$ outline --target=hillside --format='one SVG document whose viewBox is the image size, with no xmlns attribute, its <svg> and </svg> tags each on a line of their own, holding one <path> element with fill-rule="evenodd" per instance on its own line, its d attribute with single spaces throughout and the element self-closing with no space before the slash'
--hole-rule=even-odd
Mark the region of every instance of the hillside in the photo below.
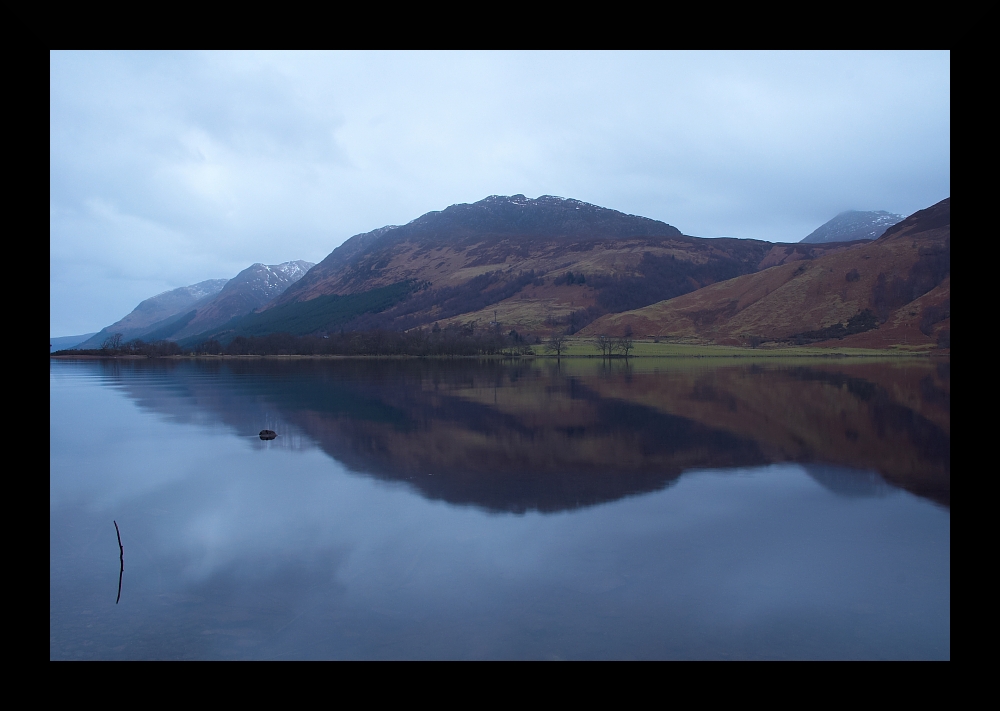
<svg viewBox="0 0 1000 711">
<path fill-rule="evenodd" d="M 55 351 L 74 348 L 95 335 L 95 332 L 73 336 L 50 337 L 50 353 Z"/>
<path fill-rule="evenodd" d="M 699 343 L 742 344 L 765 342 L 824 342 L 836 337 L 840 346 L 887 347 L 902 344 L 947 347 L 950 343 L 950 197 L 889 228 L 878 240 L 795 263 L 788 263 L 711 285 L 689 294 L 641 308 L 604 316 L 581 332 L 585 335 L 634 333 Z"/>
<path fill-rule="evenodd" d="M 884 211 L 847 211 L 837 215 L 801 240 L 802 243 L 819 243 L 877 239 L 890 227 L 903 220 L 903 216 L 894 214 Z"/>
<path fill-rule="evenodd" d="M 406 329 L 454 322 L 485 327 L 498 320 L 504 328 L 535 336 L 580 329 L 599 315 L 634 309 L 764 268 L 851 248 L 852 244 L 780 245 L 757 240 L 708 239 L 686 236 L 671 225 L 570 199 L 547 196 L 533 198 L 497 196 L 428 213 L 403 226 L 389 226 L 350 238 L 258 314 L 251 315 L 190 339 L 219 339 L 284 330 L 298 334 L 335 330 Z"/>
<path fill-rule="evenodd" d="M 276 304 L 308 300 L 321 295 L 354 293 L 411 279 L 429 283 L 434 287 L 455 286 L 483 274 L 511 269 L 551 271 L 553 256 L 567 268 L 585 259 L 566 259 L 566 252 L 599 250 L 606 239 L 618 242 L 632 238 L 666 238 L 682 236 L 678 229 L 664 223 L 564 198 L 543 196 L 535 200 L 519 196 L 491 196 L 473 204 L 456 205 L 424 215 L 403 226 L 390 226 L 352 237 L 323 260 Z M 605 268 L 613 268 L 614 256 L 609 259 L 603 254 L 589 260 Z"/>
<path fill-rule="evenodd" d="M 118 321 L 104 328 L 99 332 L 76 347 L 81 349 L 100 348 L 105 339 L 113 333 L 122 333 L 124 340 L 137 338 L 162 324 L 186 313 L 209 301 L 222 290 L 228 280 L 224 279 L 213 279 L 167 291 L 144 300 L 130 313 Z"/>
<path fill-rule="evenodd" d="M 149 342 L 164 340 L 178 340 L 219 326 L 262 307 L 280 295 L 306 273 L 315 264 L 299 260 L 275 265 L 253 264 L 230 280 L 213 280 L 169 291 L 144 301 L 125 318 L 107 327 L 77 347 L 82 349 L 99 348 L 106 338 L 114 333 L 122 333 L 124 341 L 138 339 Z"/>
<path fill-rule="evenodd" d="M 225 346 L 236 337 L 284 332 L 300 335 L 380 329 L 398 331 L 439 325 L 515 333 L 532 341 L 556 333 L 652 335 L 698 343 L 745 344 L 776 342 L 812 343 L 845 338 L 859 346 L 948 343 L 950 336 L 950 226 L 930 223 L 951 218 L 947 200 L 888 228 L 880 239 L 790 244 L 728 238 L 708 239 L 686 236 L 669 224 L 569 199 L 495 196 L 425 214 L 403 226 L 388 226 L 352 237 L 315 266 L 305 262 L 252 266 L 213 291 L 186 287 L 146 300 L 130 315 L 90 339 L 83 347 L 97 347 L 110 332 L 121 331 L 127 339 L 177 340 L 183 348 L 216 339 Z M 843 213 L 839 233 L 831 227 L 824 238 L 852 233 L 845 229 L 858 214 L 885 220 L 888 213 Z"/>
<path fill-rule="evenodd" d="M 262 307 L 280 295 L 305 275 L 314 263 L 298 260 L 275 265 L 254 264 L 241 272 L 227 283 L 213 299 L 198 308 L 193 318 L 170 337 L 175 340 L 199 333 L 226 323 L 235 317 L 244 315 Z"/>
</svg>

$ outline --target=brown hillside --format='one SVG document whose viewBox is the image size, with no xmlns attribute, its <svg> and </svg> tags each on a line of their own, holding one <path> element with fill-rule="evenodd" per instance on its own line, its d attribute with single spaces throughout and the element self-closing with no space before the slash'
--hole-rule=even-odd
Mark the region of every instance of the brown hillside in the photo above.
<svg viewBox="0 0 1000 711">
<path fill-rule="evenodd" d="M 405 226 L 384 228 L 351 238 L 265 308 L 332 295 L 351 295 L 407 281 L 419 290 L 401 303 L 378 315 L 367 315 L 345 328 L 364 330 L 375 328 L 403 330 L 435 323 L 476 322 L 482 326 L 496 321 L 523 334 L 544 336 L 556 331 L 574 332 L 600 314 L 626 311 L 773 265 L 813 259 L 821 255 L 857 248 L 862 243 L 776 245 L 758 240 L 704 239 L 686 236 L 670 225 L 571 200 L 546 196 L 536 199 L 495 196 L 474 204 L 453 206 L 424 216 Z"/>
<path fill-rule="evenodd" d="M 600 318 L 582 331 L 582 335 L 622 335 L 628 328 L 636 336 L 648 335 L 706 343 L 745 344 L 756 338 L 764 342 L 792 342 L 819 338 L 817 332 L 843 323 L 869 309 L 878 321 L 878 329 L 850 335 L 834 344 L 879 347 L 901 344 L 930 346 L 950 343 L 950 198 L 930 208 L 918 212 L 891 228 L 878 240 L 811 259 L 778 265 L 757 273 L 744 275 L 653 305 Z"/>
<path fill-rule="evenodd" d="M 242 271 L 235 277 L 227 282 L 223 289 L 209 302 L 199 307 L 195 316 L 185 327 L 172 335 L 170 339 L 175 340 L 200 333 L 223 324 L 234 318 L 248 313 L 263 306 L 282 293 L 304 275 L 315 264 L 300 260 L 274 265 L 254 264 Z"/>
</svg>

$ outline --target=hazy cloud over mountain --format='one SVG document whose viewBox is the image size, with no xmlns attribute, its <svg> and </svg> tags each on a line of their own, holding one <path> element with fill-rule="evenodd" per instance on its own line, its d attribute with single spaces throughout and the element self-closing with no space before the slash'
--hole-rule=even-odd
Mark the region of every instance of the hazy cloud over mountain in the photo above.
<svg viewBox="0 0 1000 711">
<path fill-rule="evenodd" d="M 950 194 L 950 53 L 480 53 L 376 54 L 80 53 L 56 52 L 50 55 L 50 326 L 52 335 L 91 332 L 122 317 L 144 299 L 167 289 L 235 274 L 253 262 L 320 261 L 347 237 L 492 194 L 559 195 L 670 223 L 690 235 L 747 237 L 794 242 L 844 210 L 885 210 L 906 216 Z"/>
</svg>

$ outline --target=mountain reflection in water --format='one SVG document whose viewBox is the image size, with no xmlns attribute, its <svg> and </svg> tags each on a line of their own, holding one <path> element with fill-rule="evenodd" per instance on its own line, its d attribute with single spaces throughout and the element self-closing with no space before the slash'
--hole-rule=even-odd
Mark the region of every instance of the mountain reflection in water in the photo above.
<svg viewBox="0 0 1000 711">
<path fill-rule="evenodd" d="M 947 506 L 950 502 L 950 365 L 946 362 L 817 359 L 766 365 L 673 359 L 602 363 L 598 359 L 554 361 L 207 359 L 195 361 L 100 361 L 101 377 L 144 407 L 179 421 L 221 424 L 244 436 L 256 447 L 318 447 L 353 470 L 389 481 L 404 481 L 428 498 L 500 512 L 553 512 L 597 504 L 668 487 L 687 469 L 721 469 L 784 462 L 802 463 L 811 477 L 835 494 L 876 497 L 893 485 Z M 277 431 L 278 439 L 267 443 L 256 436 L 263 427 Z"/>
</svg>

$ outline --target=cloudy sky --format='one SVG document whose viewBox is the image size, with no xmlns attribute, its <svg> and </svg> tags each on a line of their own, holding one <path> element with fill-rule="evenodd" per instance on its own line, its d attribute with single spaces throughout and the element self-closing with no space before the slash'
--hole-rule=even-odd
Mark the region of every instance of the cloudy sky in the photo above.
<svg viewBox="0 0 1000 711">
<path fill-rule="evenodd" d="M 404 223 L 428 211 L 497 194 L 560 195 L 664 221 L 693 236 L 797 241 L 843 209 L 884 210 L 907 215 L 950 195 L 950 53 L 87 53 L 55 52 L 50 55 L 50 336 L 96 331 L 128 313 L 138 302 L 159 292 L 211 278 L 229 278 L 254 262 L 319 261 L 348 237 L 388 224 Z"/>
</svg>

